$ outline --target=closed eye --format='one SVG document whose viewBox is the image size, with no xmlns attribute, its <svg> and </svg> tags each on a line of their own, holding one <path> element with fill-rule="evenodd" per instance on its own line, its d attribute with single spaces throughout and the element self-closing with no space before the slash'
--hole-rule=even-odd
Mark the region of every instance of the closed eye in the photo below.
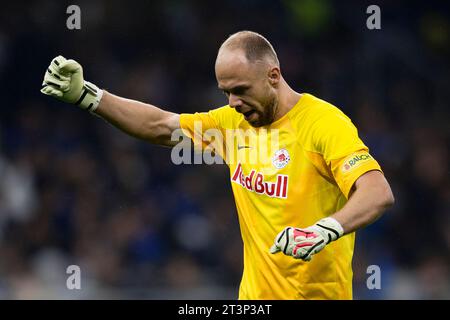
<svg viewBox="0 0 450 320">
<path fill-rule="evenodd" d="M 246 91 L 251 87 L 242 85 L 243 86 L 237 86 L 232 88 L 228 90 L 223 89 L 222 92 L 228 97 L 230 94 L 231 93 L 235 95 L 242 95 L 246 93 Z"/>
<path fill-rule="evenodd" d="M 248 87 L 244 86 L 239 86 L 234 88 L 233 88 L 232 92 L 237 95 L 241 95 L 245 93 L 247 91 Z"/>
</svg>

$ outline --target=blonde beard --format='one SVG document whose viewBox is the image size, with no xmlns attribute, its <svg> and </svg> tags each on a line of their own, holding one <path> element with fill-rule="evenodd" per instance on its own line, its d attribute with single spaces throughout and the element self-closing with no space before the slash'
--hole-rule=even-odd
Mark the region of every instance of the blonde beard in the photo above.
<svg viewBox="0 0 450 320">
<path fill-rule="evenodd" d="M 250 123 L 253 127 L 260 127 L 264 126 L 269 125 L 274 122 L 275 115 L 278 108 L 278 101 L 275 95 L 272 100 L 265 106 L 263 108 L 265 112 L 263 113 L 258 112 L 258 113 L 260 117 L 260 121 L 255 125 L 254 125 Z"/>
</svg>

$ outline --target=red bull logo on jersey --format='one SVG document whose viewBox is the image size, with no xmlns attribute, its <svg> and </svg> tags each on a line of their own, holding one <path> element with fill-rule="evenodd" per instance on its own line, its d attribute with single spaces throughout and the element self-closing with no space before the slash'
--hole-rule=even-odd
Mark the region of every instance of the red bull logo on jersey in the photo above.
<svg viewBox="0 0 450 320">
<path fill-rule="evenodd" d="M 248 176 L 244 175 L 241 163 L 238 164 L 232 176 L 231 181 L 240 185 L 246 189 L 252 192 L 265 195 L 276 198 L 287 198 L 288 184 L 288 176 L 279 174 L 276 177 L 276 182 L 269 182 L 264 180 L 266 180 L 263 174 L 252 169 Z"/>
<path fill-rule="evenodd" d="M 360 164 L 369 160 L 373 158 L 371 156 L 368 152 L 364 152 L 362 153 L 357 153 L 352 155 L 345 160 L 342 166 L 342 170 L 344 173 L 349 171 L 354 168 L 358 167 Z"/>
</svg>

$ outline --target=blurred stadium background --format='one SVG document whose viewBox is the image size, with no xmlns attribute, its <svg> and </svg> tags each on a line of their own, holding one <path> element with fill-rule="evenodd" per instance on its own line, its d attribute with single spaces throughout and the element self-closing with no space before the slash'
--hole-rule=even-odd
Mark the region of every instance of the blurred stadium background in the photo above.
<svg viewBox="0 0 450 320">
<path fill-rule="evenodd" d="M 2 3 L 0 14 L 0 299 L 236 299 L 242 268 L 242 244 L 226 166 L 176 166 L 171 163 L 169 150 L 128 137 L 100 119 L 69 105 L 62 104 L 39 93 L 44 72 L 51 58 L 59 54 L 78 60 L 84 67 L 86 79 L 119 95 L 152 103 L 175 112 L 204 111 L 227 103 L 215 85 L 214 63 L 218 47 L 229 34 L 244 29 L 260 32 L 272 42 L 279 55 L 284 76 L 297 91 L 312 93 L 337 105 L 352 118 L 372 153 L 380 162 L 396 196 L 396 205 L 378 222 L 358 233 L 354 261 L 354 299 L 450 299 L 450 280 L 449 83 L 450 40 L 449 7 L 447 2 L 294 0 L 150 1 L 14 1 Z M 82 290 L 67 290 L 66 285 L 66 267 L 79 264 L 82 274 Z M 366 7 L 375 3 L 381 7 L 381 30 L 368 30 Z M 66 9 L 72 3 L 81 7 L 81 30 L 68 30 Z M 367 290 L 368 265 L 378 265 L 381 269 L 381 290 Z"/>
</svg>

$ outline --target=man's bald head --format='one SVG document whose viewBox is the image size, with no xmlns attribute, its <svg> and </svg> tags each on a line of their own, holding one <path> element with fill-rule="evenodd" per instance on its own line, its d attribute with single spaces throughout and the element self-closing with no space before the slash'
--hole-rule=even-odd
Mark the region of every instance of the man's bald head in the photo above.
<svg viewBox="0 0 450 320">
<path fill-rule="evenodd" d="M 273 122 L 278 107 L 280 82 L 282 85 L 282 79 L 280 71 L 278 59 L 272 46 L 267 39 L 257 33 L 249 31 L 241 31 L 230 36 L 222 45 L 219 50 L 215 66 L 215 71 L 219 89 L 223 90 L 229 101 L 229 106 L 233 108 L 239 113 L 243 115 L 245 120 L 252 126 L 257 127 L 267 125 Z"/>
<path fill-rule="evenodd" d="M 276 53 L 269 41 L 264 37 L 256 32 L 248 31 L 240 31 L 230 36 L 224 41 L 219 50 L 219 55 L 225 50 L 242 50 L 244 53 L 246 58 L 250 63 L 261 62 L 268 62 L 275 65 L 279 68 L 279 61 Z"/>
</svg>

